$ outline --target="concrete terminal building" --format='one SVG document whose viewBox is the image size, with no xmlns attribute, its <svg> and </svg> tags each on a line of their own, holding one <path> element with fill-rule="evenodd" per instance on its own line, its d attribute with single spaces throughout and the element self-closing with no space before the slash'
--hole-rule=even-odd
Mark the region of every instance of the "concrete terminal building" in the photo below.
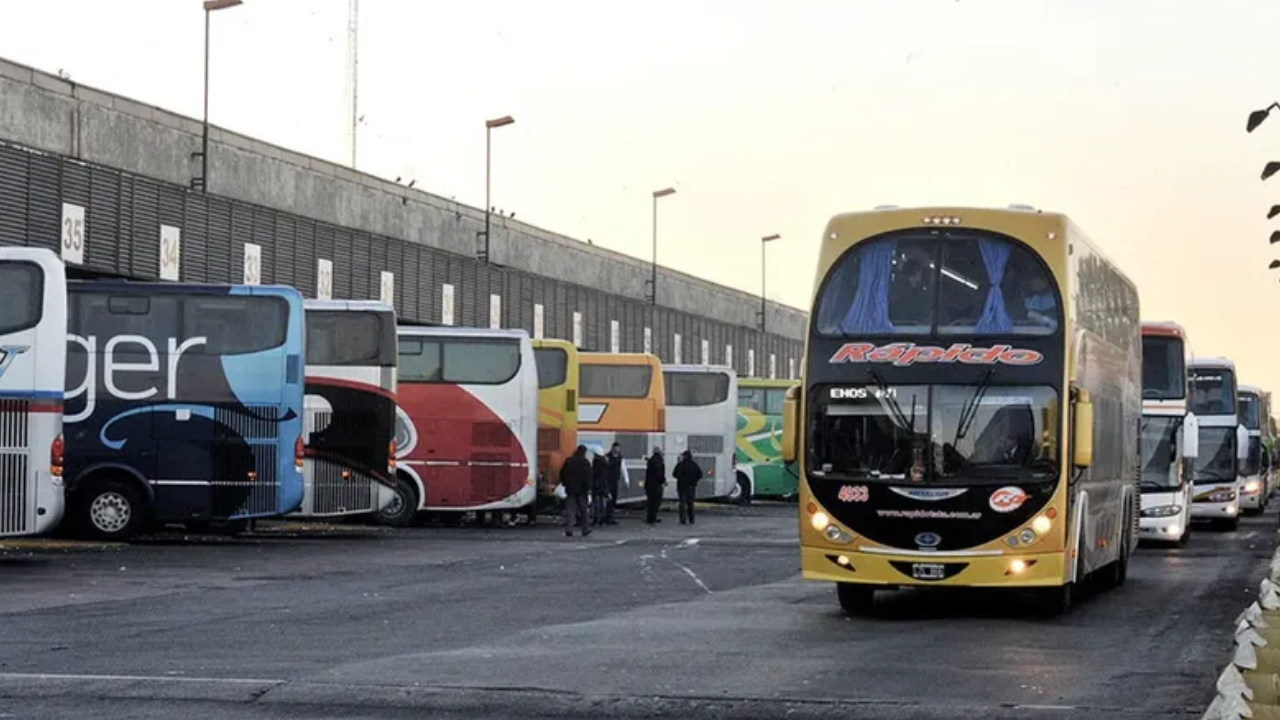
<svg viewBox="0 0 1280 720">
<path fill-rule="evenodd" d="M 0 60 L 0 244 L 58 247 L 75 275 L 229 283 L 251 282 L 292 284 L 309 297 L 391 299 L 404 322 L 523 328 L 536 336 L 567 338 L 591 350 L 641 351 L 648 347 L 666 362 L 733 364 L 742 376 L 794 376 L 799 368 L 805 322 L 803 311 L 769 302 L 765 334 L 758 330 L 759 297 L 659 267 L 656 307 L 646 302 L 650 263 L 496 215 L 491 217 L 490 264 L 477 259 L 484 223 L 483 211 L 218 128 L 211 128 L 207 193 L 191 189 L 191 179 L 200 177 L 201 122 L 20 65 Z"/>
</svg>

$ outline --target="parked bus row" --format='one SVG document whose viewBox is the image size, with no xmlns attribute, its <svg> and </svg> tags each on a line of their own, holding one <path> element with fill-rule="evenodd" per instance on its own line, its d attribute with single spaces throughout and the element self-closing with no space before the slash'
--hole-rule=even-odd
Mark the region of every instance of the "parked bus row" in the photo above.
<svg viewBox="0 0 1280 720">
<path fill-rule="evenodd" d="M 1064 613 L 1086 579 L 1103 588 L 1121 585 L 1140 537 L 1183 542 L 1193 517 L 1235 525 L 1240 512 L 1262 509 L 1275 486 L 1274 435 L 1267 393 L 1236 385 L 1234 365 L 1226 359 L 1191 360 L 1185 333 L 1174 323 L 1140 323 L 1138 289 L 1066 216 L 1014 205 L 1008 209 L 890 207 L 836 216 L 827 224 L 820 249 L 802 379 L 783 401 L 782 460 L 794 462 L 799 481 L 801 570 L 807 580 L 835 582 L 839 603 L 850 615 L 872 610 L 876 591 L 906 586 L 972 586 L 1029 590 L 1045 614 Z"/>
<path fill-rule="evenodd" d="M 688 449 L 705 473 L 698 496 L 708 499 L 794 494 L 780 473 L 779 381 L 747 381 L 744 390 L 766 394 L 769 407 L 749 408 L 731 367 L 661 364 L 655 355 L 587 352 L 564 340 L 532 339 L 522 330 L 400 326 L 392 308 L 374 301 L 304 300 L 295 288 L 67 280 L 61 261 L 44 250 L 0 247 L 0 435 L 0 534 L 35 534 L 49 531 L 63 520 L 81 534 L 118 541 L 172 522 L 193 528 L 238 527 L 255 518 L 370 516 L 389 525 L 405 525 L 421 510 L 451 522 L 469 513 L 536 517 L 539 504 L 553 502 L 560 466 L 580 442 L 601 452 L 618 443 L 631 481 L 621 490 L 620 504 L 643 501 L 643 467 L 654 446 L 678 453 Z M 749 461 L 738 467 L 739 429 L 750 439 Z"/>
</svg>

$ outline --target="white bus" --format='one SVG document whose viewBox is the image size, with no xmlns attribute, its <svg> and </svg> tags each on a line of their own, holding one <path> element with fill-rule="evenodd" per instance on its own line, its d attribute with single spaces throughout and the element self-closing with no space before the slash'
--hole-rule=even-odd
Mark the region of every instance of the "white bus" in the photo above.
<svg viewBox="0 0 1280 720">
<path fill-rule="evenodd" d="M 1225 358 L 1194 358 L 1189 366 L 1190 400 L 1187 411 L 1197 417 L 1199 426 L 1198 454 L 1194 464 L 1192 518 L 1212 521 L 1231 529 L 1238 527 L 1242 484 L 1240 474 L 1247 451 L 1247 433 L 1238 418 L 1238 395 L 1236 369 L 1232 360 Z"/>
<path fill-rule="evenodd" d="M 1263 436 L 1264 398 L 1261 389 L 1252 386 L 1238 385 L 1239 420 L 1247 432 L 1247 442 L 1240 472 L 1242 483 L 1240 491 L 1240 508 L 1242 512 L 1249 514 L 1261 513 L 1267 506 L 1271 487 L 1269 463 L 1264 461 L 1262 440 Z"/>
<path fill-rule="evenodd" d="M 403 326 L 399 328 L 396 440 L 397 446 L 399 495 L 409 502 L 397 502 L 380 513 L 383 523 L 407 524 L 418 509 L 438 512 L 445 521 L 458 521 L 464 512 L 513 511 L 525 508 L 536 501 L 538 409 L 538 376 L 531 340 L 524 330 Z"/>
<path fill-rule="evenodd" d="M 737 487 L 735 446 L 738 394 L 736 373 L 731 367 L 698 365 L 664 365 L 662 369 L 665 389 L 666 423 L 664 448 L 667 455 L 667 469 L 669 475 L 682 453 L 688 449 L 704 472 L 704 478 L 698 485 L 697 498 L 728 498 Z M 668 482 L 665 494 L 667 499 L 677 499 L 676 482 Z"/>
<path fill-rule="evenodd" d="M 67 287 L 64 265 L 55 253 L 47 249 L 0 247 L 0 537 L 46 533 L 60 522 L 64 512 L 62 416 L 65 380 L 67 321 Z"/>
<path fill-rule="evenodd" d="M 305 483 L 302 507 L 295 515 L 309 517 L 329 517 L 370 513 L 388 507 L 396 500 L 395 447 L 397 337 L 395 311 L 389 306 L 375 301 L 329 300 L 308 300 L 304 302 L 306 354 L 304 411 Z"/>
<path fill-rule="evenodd" d="M 1188 361 L 1191 348 L 1185 332 L 1178 324 L 1167 322 L 1143 322 L 1142 326 L 1143 358 L 1142 383 L 1143 410 L 1141 429 L 1141 510 L 1139 539 L 1185 544 L 1190 536 L 1191 512 L 1193 495 L 1192 464 L 1198 453 L 1198 426 L 1196 416 L 1188 412 Z"/>
</svg>

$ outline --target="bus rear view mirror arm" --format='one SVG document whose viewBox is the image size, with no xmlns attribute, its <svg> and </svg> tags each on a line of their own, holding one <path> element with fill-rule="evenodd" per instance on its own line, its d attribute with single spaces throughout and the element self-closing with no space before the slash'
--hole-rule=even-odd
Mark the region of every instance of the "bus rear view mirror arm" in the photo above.
<svg viewBox="0 0 1280 720">
<path fill-rule="evenodd" d="M 784 400 L 781 456 L 784 463 L 791 463 L 795 461 L 797 456 L 797 442 L 799 431 L 799 418 L 800 390 L 799 386 L 793 386 L 788 389 Z"/>
<path fill-rule="evenodd" d="M 1076 389 L 1073 411 L 1073 434 L 1074 438 L 1073 453 L 1073 465 L 1078 468 L 1087 468 L 1092 464 L 1093 454 L 1093 435 L 1094 427 L 1092 402 L 1088 391 L 1083 389 Z"/>
</svg>

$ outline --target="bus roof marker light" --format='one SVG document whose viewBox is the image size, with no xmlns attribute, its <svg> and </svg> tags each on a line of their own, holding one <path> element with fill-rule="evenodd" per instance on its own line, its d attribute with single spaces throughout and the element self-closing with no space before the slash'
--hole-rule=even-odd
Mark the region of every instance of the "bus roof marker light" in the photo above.
<svg viewBox="0 0 1280 720">
<path fill-rule="evenodd" d="M 1267 219 L 1274 219 L 1278 215 L 1280 215 L 1280 205 L 1273 205 L 1268 212 Z"/>
<path fill-rule="evenodd" d="M 1273 231 L 1270 236 L 1270 241 L 1269 239 L 1270 244 L 1275 244 L 1280 241 L 1280 231 Z"/>
<path fill-rule="evenodd" d="M 1261 175 L 1261 180 L 1265 181 L 1278 172 L 1280 172 L 1280 161 L 1270 161 L 1265 165 Z"/>
</svg>

